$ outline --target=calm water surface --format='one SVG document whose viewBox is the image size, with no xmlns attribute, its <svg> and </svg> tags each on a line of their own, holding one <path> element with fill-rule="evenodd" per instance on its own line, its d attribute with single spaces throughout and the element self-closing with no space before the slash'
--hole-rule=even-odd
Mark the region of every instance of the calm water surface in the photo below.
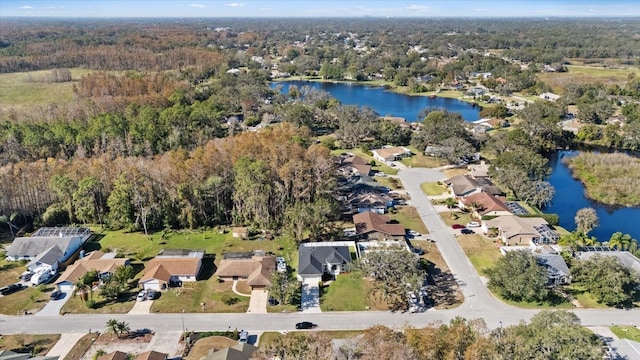
<svg viewBox="0 0 640 360">
<path fill-rule="evenodd" d="M 544 210 L 545 212 L 558 214 L 560 218 L 560 225 L 570 231 L 575 230 L 574 218 L 577 210 L 586 207 L 593 207 L 597 212 L 601 224 L 589 234 L 601 241 L 608 241 L 613 233 L 619 231 L 630 234 L 634 238 L 640 240 L 640 207 L 630 208 L 615 208 L 596 203 L 586 198 L 584 188 L 581 182 L 572 178 L 570 171 L 561 159 L 577 155 L 577 151 L 561 151 L 551 157 L 550 162 L 553 171 L 549 180 L 556 190 L 552 205 Z M 431 98 L 420 96 L 412 96 L 386 91 L 380 87 L 372 87 L 340 83 L 324 83 L 300 81 L 272 82 L 272 88 L 282 84 L 282 91 L 287 93 L 289 85 L 304 86 L 309 86 L 326 91 L 345 105 L 369 106 L 375 110 L 378 114 L 404 117 L 408 121 L 415 121 L 420 111 L 426 107 L 432 106 L 445 108 L 450 111 L 461 113 L 465 121 L 474 121 L 479 119 L 479 108 L 458 100 L 442 98 Z"/>
<path fill-rule="evenodd" d="M 309 86 L 329 93 L 344 105 L 354 105 L 372 107 L 380 116 L 396 116 L 405 118 L 409 122 L 414 122 L 421 110 L 427 107 L 441 107 L 453 112 L 461 113 L 462 117 L 467 121 L 473 121 L 481 119 L 479 115 L 481 108 L 459 100 L 439 97 L 431 98 L 424 96 L 411 96 L 388 91 L 378 86 L 373 87 L 346 83 L 313 82 L 303 81 L 288 81 L 286 82 L 272 82 L 272 89 L 281 84 L 283 93 L 288 93 L 289 85 L 295 85 L 299 88 Z"/>
</svg>

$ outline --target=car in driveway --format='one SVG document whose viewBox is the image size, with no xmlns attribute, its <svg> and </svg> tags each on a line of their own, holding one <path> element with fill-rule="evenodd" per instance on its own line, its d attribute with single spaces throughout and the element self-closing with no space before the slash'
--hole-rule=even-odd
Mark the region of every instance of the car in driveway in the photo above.
<svg viewBox="0 0 640 360">
<path fill-rule="evenodd" d="M 466 227 L 471 228 L 476 227 L 480 227 L 480 224 L 479 223 L 474 221 L 475 222 L 470 222 L 466 224 Z"/>
<path fill-rule="evenodd" d="M 409 230 L 408 233 L 408 235 L 414 237 L 418 237 L 422 235 L 418 232 L 413 230 Z"/>
<path fill-rule="evenodd" d="M 423 255 L 424 254 L 424 250 L 422 248 L 418 247 L 413 247 L 412 250 L 415 254 L 419 255 Z"/>
<path fill-rule="evenodd" d="M 136 298 L 137 301 L 142 301 L 146 300 L 147 296 L 147 291 L 145 290 L 143 290 L 139 292 Z"/>
<path fill-rule="evenodd" d="M 302 322 L 296 323 L 296 326 L 295 324 L 296 329 L 312 329 L 317 327 L 317 324 L 311 323 L 313 322 L 304 321 Z"/>
<path fill-rule="evenodd" d="M 50 295 L 50 299 L 53 300 L 57 300 L 61 298 L 63 294 L 63 292 L 58 290 L 54 290 Z"/>
<path fill-rule="evenodd" d="M 453 224 L 452 227 L 454 229 L 464 229 L 465 227 L 465 225 L 459 224 Z"/>
<path fill-rule="evenodd" d="M 462 229 L 461 228 L 461 233 L 464 234 L 474 234 L 475 232 L 473 230 L 466 228 Z"/>
<path fill-rule="evenodd" d="M 146 299 L 149 300 L 155 300 L 159 294 L 156 290 L 148 290 L 146 295 Z"/>
<path fill-rule="evenodd" d="M 238 337 L 239 336 L 238 342 L 241 343 L 247 343 L 248 341 L 249 334 L 248 331 L 244 330 L 240 330 Z"/>
</svg>

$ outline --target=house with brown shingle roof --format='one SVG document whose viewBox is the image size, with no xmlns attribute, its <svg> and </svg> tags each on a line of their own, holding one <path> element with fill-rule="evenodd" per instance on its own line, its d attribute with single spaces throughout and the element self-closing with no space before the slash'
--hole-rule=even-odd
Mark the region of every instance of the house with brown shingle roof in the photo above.
<svg viewBox="0 0 640 360">
<path fill-rule="evenodd" d="M 251 252 L 231 252 L 225 253 L 214 275 L 223 280 L 231 281 L 236 280 L 246 280 L 248 285 L 253 289 L 263 289 L 271 284 L 272 273 L 276 268 L 276 257 L 271 255 L 267 255 L 262 251 L 255 251 Z"/>
<path fill-rule="evenodd" d="M 97 360 L 126 360 L 128 355 L 127 353 L 120 351 L 115 351 L 110 353 L 102 355 L 97 357 Z"/>
<path fill-rule="evenodd" d="M 126 258 L 116 258 L 116 253 L 104 253 L 100 251 L 93 251 L 69 266 L 67 268 L 58 279 L 55 284 L 60 291 L 72 291 L 76 282 L 90 271 L 98 271 L 98 279 L 102 279 L 115 273 L 116 269 L 120 266 L 124 266 L 130 264 L 130 259 Z"/>
<path fill-rule="evenodd" d="M 353 215 L 353 220 L 356 230 L 356 235 L 369 240 L 404 240 L 406 232 L 403 225 L 395 223 L 390 223 L 390 218 L 386 215 L 377 214 L 371 211 L 367 211 Z"/>
<path fill-rule="evenodd" d="M 165 249 L 157 256 L 146 263 L 144 273 L 138 284 L 144 289 L 161 290 L 174 285 L 181 286 L 182 282 L 195 282 L 200 272 L 204 255 L 204 251 L 200 250 Z"/>
<path fill-rule="evenodd" d="M 473 207 L 473 214 L 477 219 L 485 215 L 497 216 L 508 215 L 513 215 L 509 209 L 505 204 L 506 198 L 499 196 L 495 196 L 484 192 L 476 193 L 460 199 L 460 205 L 462 208 L 467 207 Z"/>
<path fill-rule="evenodd" d="M 350 156 L 340 157 L 339 160 L 338 171 L 347 176 L 350 175 L 369 175 L 371 171 L 371 166 L 362 158 L 358 156 L 352 155 Z"/>
<path fill-rule="evenodd" d="M 483 221 L 482 227 L 485 234 L 490 228 L 494 228 L 498 229 L 498 236 L 506 246 L 529 246 L 534 247 L 545 244 L 556 244 L 560 237 L 554 230 L 550 228 L 546 220 L 539 217 L 521 217 L 513 215 L 502 216 L 489 220 Z"/>
<path fill-rule="evenodd" d="M 449 188 L 452 194 L 457 197 L 465 197 L 474 194 L 474 193 L 485 192 L 495 195 L 501 195 L 503 192 L 488 179 L 484 178 L 479 178 L 475 179 L 468 175 L 458 175 L 443 181 Z"/>
<path fill-rule="evenodd" d="M 147 351 L 139 354 L 136 356 L 136 360 L 165 360 L 168 358 L 168 354 L 155 351 L 151 350 L 152 351 Z"/>
</svg>

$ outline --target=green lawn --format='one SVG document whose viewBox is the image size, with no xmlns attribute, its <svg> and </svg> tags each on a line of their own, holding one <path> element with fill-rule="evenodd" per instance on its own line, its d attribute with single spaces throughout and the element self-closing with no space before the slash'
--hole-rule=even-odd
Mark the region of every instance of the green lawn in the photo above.
<svg viewBox="0 0 640 360">
<path fill-rule="evenodd" d="M 35 105 L 56 104 L 66 103 L 72 101 L 74 96 L 73 91 L 73 84 L 82 76 L 90 72 L 90 70 L 77 68 L 71 69 L 72 81 L 61 83 L 50 83 L 33 81 L 29 81 L 29 76 L 33 79 L 38 79 L 50 74 L 52 70 L 46 70 L 27 72 L 10 73 L 0 74 L 0 106 L 11 106 L 26 107 Z"/>
<path fill-rule="evenodd" d="M 438 183 L 439 182 L 425 182 L 420 185 L 421 188 L 424 193 L 428 196 L 436 196 L 441 195 L 446 192 L 447 192 L 447 188 L 443 185 Z"/>
<path fill-rule="evenodd" d="M 72 296 L 63 306 L 61 310 L 62 315 L 63 314 L 127 314 L 132 308 L 136 301 L 136 296 L 139 291 L 137 288 L 133 287 L 122 293 L 118 300 L 110 300 L 100 295 L 99 290 L 88 297 L 96 302 L 94 308 L 88 308 L 82 300 L 80 295 Z"/>
<path fill-rule="evenodd" d="M 619 338 L 624 339 L 629 339 L 640 343 L 640 329 L 636 327 L 637 326 L 612 326 L 608 328 Z"/>
<path fill-rule="evenodd" d="M 499 249 L 497 249 L 494 242 L 478 234 L 473 234 L 469 235 L 462 235 L 455 237 L 477 272 L 482 275 L 486 275 L 488 270 L 493 267 L 501 256 Z"/>
<path fill-rule="evenodd" d="M 396 209 L 396 213 L 390 213 L 388 214 L 392 220 L 394 220 L 405 226 L 406 229 L 410 229 L 418 232 L 422 234 L 428 234 L 429 232 L 427 228 L 422 220 L 418 214 L 416 209 L 412 206 L 401 206 Z"/>
<path fill-rule="evenodd" d="M 361 275 L 356 273 L 340 274 L 335 281 L 321 291 L 322 295 L 320 301 L 322 311 L 360 311 L 365 310 L 367 303 L 367 293 L 365 285 Z"/>
<path fill-rule="evenodd" d="M 574 284 L 565 287 L 565 291 L 571 294 L 583 307 L 588 308 L 608 308 L 605 304 L 599 302 L 584 288 Z"/>
<path fill-rule="evenodd" d="M 409 147 L 414 155 L 410 157 L 400 160 L 400 162 L 409 167 L 419 167 L 432 168 L 441 166 L 446 164 L 447 162 L 440 158 L 429 156 L 425 156 L 422 151 L 417 151 L 414 147 Z"/>
</svg>

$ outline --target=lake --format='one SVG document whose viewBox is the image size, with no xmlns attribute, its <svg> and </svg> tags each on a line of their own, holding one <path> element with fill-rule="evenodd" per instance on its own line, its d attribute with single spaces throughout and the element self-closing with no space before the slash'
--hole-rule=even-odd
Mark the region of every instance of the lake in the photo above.
<svg viewBox="0 0 640 360">
<path fill-rule="evenodd" d="M 594 202 L 586 198 L 584 188 L 581 182 L 572 178 L 569 168 L 561 161 L 563 158 L 577 155 L 578 151 L 560 151 L 551 157 L 550 164 L 552 171 L 549 181 L 556 189 L 556 193 L 553 199 L 552 205 L 546 208 L 545 212 L 558 214 L 560 218 L 560 226 L 570 231 L 575 230 L 574 218 L 577 210 L 586 207 L 593 207 L 597 212 L 601 224 L 589 234 L 601 241 L 608 241 L 613 233 L 619 231 L 630 234 L 634 238 L 640 240 L 640 207 L 628 208 L 615 208 Z M 368 106 L 374 109 L 378 114 L 404 117 L 408 121 L 415 121 L 418 113 L 423 109 L 430 106 L 442 107 L 452 112 L 460 112 L 466 121 L 474 121 L 479 119 L 479 108 L 455 99 L 439 98 L 432 99 L 428 97 L 400 94 L 387 91 L 380 87 L 373 87 L 343 83 L 326 83 L 299 81 L 272 83 L 272 89 L 278 85 L 283 85 L 283 92 L 287 93 L 289 85 L 309 86 L 326 91 L 346 105 Z"/>
<path fill-rule="evenodd" d="M 578 155 L 579 151 L 560 151 L 551 156 L 549 164 L 552 168 L 552 173 L 548 181 L 554 186 L 556 193 L 553 199 L 552 205 L 546 208 L 544 212 L 555 213 L 560 216 L 560 226 L 570 231 L 576 229 L 574 218 L 577 211 L 582 208 L 591 207 L 595 209 L 601 224 L 589 234 L 594 236 L 600 241 L 608 241 L 613 233 L 618 231 L 629 234 L 634 238 L 640 240 L 640 207 L 629 208 L 608 206 L 588 199 L 585 195 L 585 189 L 582 183 L 572 177 L 570 169 L 563 163 L 563 159 Z"/>
<path fill-rule="evenodd" d="M 344 105 L 354 105 L 370 107 L 381 116 L 392 116 L 403 117 L 409 122 L 415 122 L 420 111 L 427 107 L 437 107 L 444 108 L 451 112 L 459 112 L 466 121 L 475 121 L 480 119 L 480 107 L 455 99 L 437 97 L 432 99 L 427 96 L 411 96 L 388 91 L 379 86 L 369 86 L 346 83 L 316 82 L 302 81 L 287 81 L 285 82 L 271 82 L 272 89 L 282 84 L 282 93 L 288 93 L 289 85 L 295 85 L 299 88 L 306 86 L 325 91 L 329 93 Z"/>
</svg>

